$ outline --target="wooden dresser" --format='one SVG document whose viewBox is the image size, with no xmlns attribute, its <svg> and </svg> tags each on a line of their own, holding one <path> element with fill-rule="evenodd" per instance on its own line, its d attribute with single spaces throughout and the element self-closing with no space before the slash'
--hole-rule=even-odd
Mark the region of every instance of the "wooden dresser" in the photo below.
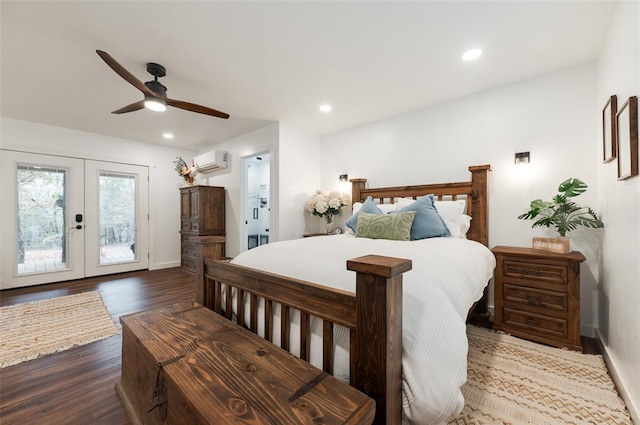
<svg viewBox="0 0 640 425">
<path fill-rule="evenodd" d="M 566 254 L 562 254 L 527 248 L 498 246 L 492 249 L 497 261 L 494 278 L 495 299 L 495 314 L 493 327 L 519 337 L 553 346 L 581 350 L 580 333 L 580 264 L 587 259 L 581 253 L 576 251 Z"/>
<path fill-rule="evenodd" d="M 180 188 L 181 208 L 181 266 L 185 271 L 195 272 L 195 243 L 190 239 L 198 236 L 200 241 L 205 243 L 205 257 L 212 257 L 218 255 L 223 258 L 225 254 L 224 239 L 219 238 L 225 236 L 225 191 L 224 187 L 198 185 Z M 203 238 L 207 236 L 217 236 L 217 238 Z"/>
</svg>

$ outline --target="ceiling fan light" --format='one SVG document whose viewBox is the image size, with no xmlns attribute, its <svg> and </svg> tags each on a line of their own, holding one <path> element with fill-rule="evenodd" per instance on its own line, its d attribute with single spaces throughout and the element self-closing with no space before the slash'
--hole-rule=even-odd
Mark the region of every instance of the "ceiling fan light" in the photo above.
<svg viewBox="0 0 640 425">
<path fill-rule="evenodd" d="M 146 96 L 144 102 L 144 106 L 148 109 L 152 110 L 153 111 L 165 111 L 166 109 L 166 104 L 163 100 L 150 96 Z"/>
</svg>

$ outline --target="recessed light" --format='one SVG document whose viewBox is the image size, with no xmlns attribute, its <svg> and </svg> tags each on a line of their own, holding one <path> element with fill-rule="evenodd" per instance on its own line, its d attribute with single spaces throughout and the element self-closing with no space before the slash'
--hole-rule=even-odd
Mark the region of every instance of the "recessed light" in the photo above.
<svg viewBox="0 0 640 425">
<path fill-rule="evenodd" d="M 332 109 L 331 105 L 326 104 L 321 106 L 320 107 L 320 111 L 326 113 L 327 113 L 333 110 Z"/>
<path fill-rule="evenodd" d="M 462 59 L 465 61 L 470 61 L 474 60 L 478 58 L 482 55 L 482 50 L 480 49 L 471 49 L 467 51 L 462 55 Z"/>
<path fill-rule="evenodd" d="M 166 139 L 173 139 L 174 137 L 175 136 L 171 133 L 163 133 L 163 137 Z"/>
</svg>

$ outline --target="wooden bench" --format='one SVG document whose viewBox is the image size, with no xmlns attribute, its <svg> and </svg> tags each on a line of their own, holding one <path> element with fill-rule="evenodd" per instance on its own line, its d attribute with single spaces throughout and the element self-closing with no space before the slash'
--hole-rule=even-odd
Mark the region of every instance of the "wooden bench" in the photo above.
<svg viewBox="0 0 640 425">
<path fill-rule="evenodd" d="M 233 424 L 240 423 L 263 424 L 372 424 L 375 412 L 375 403 L 369 397 L 322 371 L 197 303 L 181 303 L 162 308 L 139 313 L 119 318 L 123 328 L 122 374 L 116 388 L 134 424 Z"/>
</svg>

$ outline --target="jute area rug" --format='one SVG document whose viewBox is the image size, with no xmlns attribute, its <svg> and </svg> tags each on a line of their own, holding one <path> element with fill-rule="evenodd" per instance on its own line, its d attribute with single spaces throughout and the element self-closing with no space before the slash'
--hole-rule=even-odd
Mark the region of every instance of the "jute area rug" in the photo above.
<svg viewBox="0 0 640 425">
<path fill-rule="evenodd" d="M 120 331 L 106 309 L 99 292 L 94 291 L 34 302 L 0 307 L 0 368 L 6 367 L 96 341 L 118 334 Z"/>
<path fill-rule="evenodd" d="M 468 382 L 461 388 L 466 401 L 463 411 L 451 424 L 547 424 L 551 425 L 568 424 L 632 424 L 631 419 L 608 374 L 602 356 L 583 354 L 578 352 L 549 347 L 485 329 L 468 326 L 467 331 L 469 342 L 468 369 Z"/>
</svg>

